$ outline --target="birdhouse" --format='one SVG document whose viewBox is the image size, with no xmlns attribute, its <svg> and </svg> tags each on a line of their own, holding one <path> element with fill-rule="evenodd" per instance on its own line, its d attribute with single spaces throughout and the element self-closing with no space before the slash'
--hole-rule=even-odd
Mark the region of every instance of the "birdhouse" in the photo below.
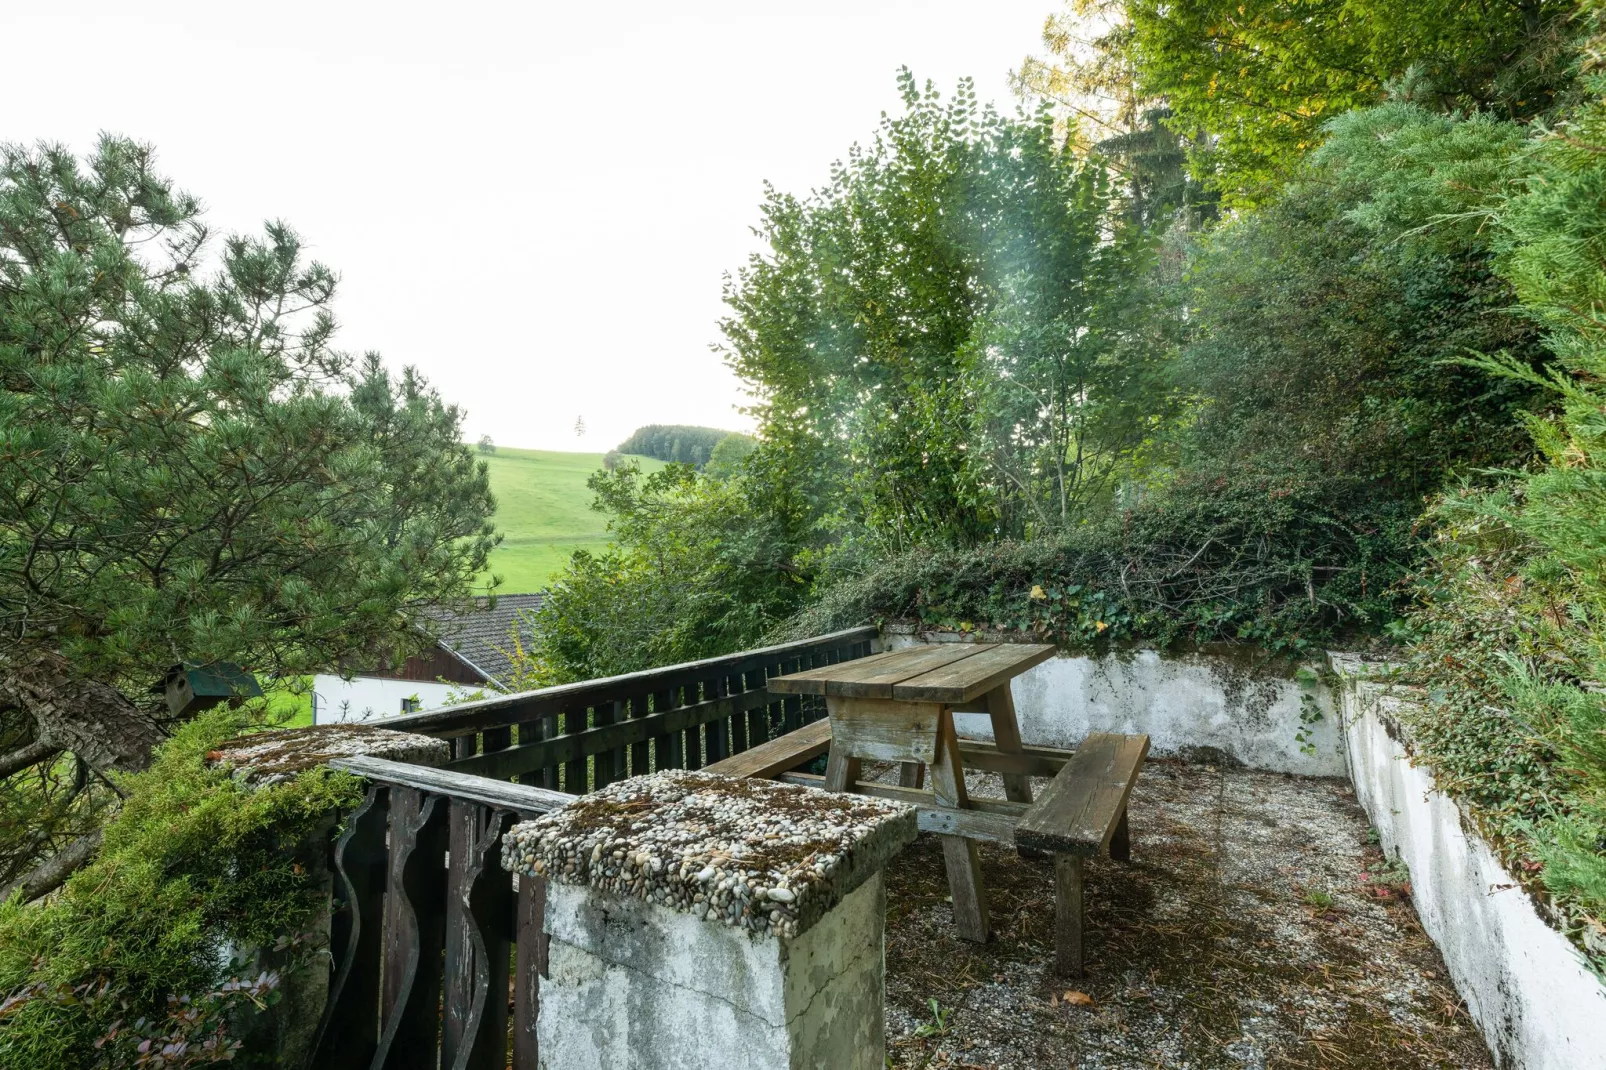
<svg viewBox="0 0 1606 1070">
<path fill-rule="evenodd" d="M 153 687 L 152 693 L 165 694 L 166 704 L 173 715 L 194 714 L 231 700 L 259 697 L 264 693 L 253 675 L 233 663 L 215 662 L 206 665 L 180 664 L 170 668 L 163 682 Z"/>
</svg>

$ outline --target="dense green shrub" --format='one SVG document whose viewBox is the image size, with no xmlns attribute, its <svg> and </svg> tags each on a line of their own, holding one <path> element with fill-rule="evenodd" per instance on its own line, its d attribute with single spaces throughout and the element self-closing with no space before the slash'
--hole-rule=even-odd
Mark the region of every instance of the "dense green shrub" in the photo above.
<svg viewBox="0 0 1606 1070">
<path fill-rule="evenodd" d="M 207 752 L 240 729 L 238 714 L 219 708 L 180 728 L 160 749 L 152 767 L 119 785 L 128 794 L 118 817 L 107 825 L 100 855 L 50 899 L 27 905 L 13 900 L 0 909 L 0 1066 L 47 1070 L 79 1070 L 99 1064 L 132 1033 L 161 1036 L 167 1028 L 170 997 L 189 998 L 196 1007 L 213 1006 L 242 990 L 225 988 L 235 974 L 228 950 L 295 942 L 324 905 L 293 850 L 326 825 L 330 814 L 360 802 L 359 781 L 321 768 L 279 785 L 250 789 L 204 763 Z"/>
<path fill-rule="evenodd" d="M 784 510 L 752 496 L 767 486 L 762 479 L 719 479 L 698 474 L 690 465 L 671 465 L 644 478 L 633 461 L 612 472 L 597 472 L 588 483 L 597 495 L 597 507 L 611 514 L 612 545 L 600 555 L 579 551 L 549 589 L 544 604 L 532 619 L 534 634 L 528 652 L 542 681 L 557 682 L 601 677 L 730 652 L 752 642 L 797 608 L 809 592 L 812 574 L 807 547 L 786 527 Z"/>
<path fill-rule="evenodd" d="M 1478 814 L 1511 840 L 1513 851 L 1541 861 L 1543 885 L 1564 904 L 1581 931 L 1593 931 L 1596 964 L 1606 967 L 1606 771 L 1606 444 L 1606 333 L 1599 316 L 1606 277 L 1606 83 L 1597 75 L 1588 82 L 1597 98 L 1536 144 L 1521 189 L 1493 210 L 1502 265 L 1527 313 L 1545 328 L 1558 365 L 1543 375 L 1502 353 L 1479 361 L 1484 368 L 1553 392 L 1561 411 L 1525 421 L 1544 459 L 1494 492 L 1453 495 L 1436 510 L 1441 532 L 1436 567 L 1426 577 L 1413 672 L 1431 696 L 1419 730 L 1425 755 L 1452 789 L 1475 802 Z M 1539 761 L 1512 758 L 1532 753 Z"/>
</svg>

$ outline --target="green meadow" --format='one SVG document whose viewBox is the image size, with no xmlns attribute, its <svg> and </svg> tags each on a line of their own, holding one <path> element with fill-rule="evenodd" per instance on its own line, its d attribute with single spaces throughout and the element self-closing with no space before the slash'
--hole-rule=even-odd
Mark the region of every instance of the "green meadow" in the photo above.
<svg viewBox="0 0 1606 1070">
<path fill-rule="evenodd" d="M 593 495 L 586 485 L 587 477 L 602 467 L 604 454 L 527 450 L 499 446 L 494 454 L 484 455 L 497 505 L 493 521 L 504 539 L 491 556 L 490 573 L 502 578 L 499 593 L 523 593 L 544 589 L 576 549 L 600 550 L 607 545 L 606 517 L 590 508 Z M 661 469 L 665 464 L 652 458 L 634 457 L 645 473 Z"/>
</svg>

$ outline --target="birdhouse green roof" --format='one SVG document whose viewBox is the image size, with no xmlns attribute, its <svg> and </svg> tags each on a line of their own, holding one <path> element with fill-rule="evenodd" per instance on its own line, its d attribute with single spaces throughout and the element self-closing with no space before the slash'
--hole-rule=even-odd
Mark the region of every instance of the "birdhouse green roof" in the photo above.
<svg viewBox="0 0 1606 1070">
<path fill-rule="evenodd" d="M 154 693 L 163 691 L 181 674 L 187 679 L 192 693 L 197 697 L 224 696 L 246 698 L 259 697 L 264 693 L 254 676 L 233 663 L 215 662 L 203 665 L 185 663 L 171 667 L 162 683 L 153 688 Z"/>
</svg>

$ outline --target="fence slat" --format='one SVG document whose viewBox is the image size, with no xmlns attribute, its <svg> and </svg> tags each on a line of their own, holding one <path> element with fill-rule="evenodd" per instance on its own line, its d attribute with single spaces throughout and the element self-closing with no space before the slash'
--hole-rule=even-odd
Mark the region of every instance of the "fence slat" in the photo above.
<svg viewBox="0 0 1606 1070">
<path fill-rule="evenodd" d="M 479 804 L 453 799 L 451 805 L 451 852 L 448 881 L 446 949 L 441 1058 L 442 1070 L 502 1070 L 506 1067 L 508 974 L 510 950 L 508 919 L 513 908 L 513 887 L 500 865 L 500 841 L 510 815 L 505 811 L 491 811 Z"/>
<path fill-rule="evenodd" d="M 658 747 L 657 768 L 685 768 L 685 742 L 687 733 L 681 730 L 672 728 L 664 738 L 667 742 L 667 747 Z M 662 708 L 665 714 L 664 722 L 670 721 L 668 716 L 681 702 L 681 688 L 671 688 L 663 693 Z"/>
<path fill-rule="evenodd" d="M 705 721 L 688 724 L 685 734 L 684 767 L 693 770 L 700 769 L 705 763 Z M 686 688 L 685 699 L 685 706 L 701 705 L 713 702 L 715 697 L 703 688 L 702 684 L 691 684 Z"/>
<path fill-rule="evenodd" d="M 773 704 L 768 704 L 749 711 L 746 718 L 746 745 L 750 748 L 768 742 L 772 736 L 771 723 Z M 745 676 L 743 682 L 747 689 L 762 691 L 765 687 L 766 674 L 764 670 L 758 670 Z"/>
<path fill-rule="evenodd" d="M 625 775 L 622 746 L 615 746 L 595 752 L 593 759 L 593 779 L 592 790 L 599 790 Z M 592 715 L 593 727 L 604 727 L 622 720 L 622 703 L 618 701 L 602 702 L 596 706 Z"/>
<path fill-rule="evenodd" d="M 386 845 L 385 837 L 388 814 L 388 787 L 377 784 L 371 786 L 363 803 L 352 813 L 334 847 L 335 893 L 339 905 L 332 921 L 331 948 L 335 971 L 320 1024 L 313 1065 L 342 1070 L 366 1068 L 372 1060 L 378 1041 Z"/>
<path fill-rule="evenodd" d="M 447 847 L 446 800 L 408 788 L 391 788 L 390 861 L 385 931 L 383 1029 L 373 1065 L 376 1070 L 435 1070 L 444 948 L 446 874 L 443 862 Z"/>
<path fill-rule="evenodd" d="M 546 973 L 547 936 L 544 929 L 545 880 L 536 877 L 520 876 L 516 912 L 516 936 L 512 1057 L 512 1070 L 538 1070 L 537 1024 L 540 980 Z"/>
<path fill-rule="evenodd" d="M 628 749 L 630 766 L 629 775 L 638 776 L 649 772 L 651 768 L 651 741 L 645 737 L 629 745 Z M 630 698 L 628 719 L 635 721 L 645 719 L 650 713 L 651 698 L 648 693 L 644 692 Z"/>
</svg>

